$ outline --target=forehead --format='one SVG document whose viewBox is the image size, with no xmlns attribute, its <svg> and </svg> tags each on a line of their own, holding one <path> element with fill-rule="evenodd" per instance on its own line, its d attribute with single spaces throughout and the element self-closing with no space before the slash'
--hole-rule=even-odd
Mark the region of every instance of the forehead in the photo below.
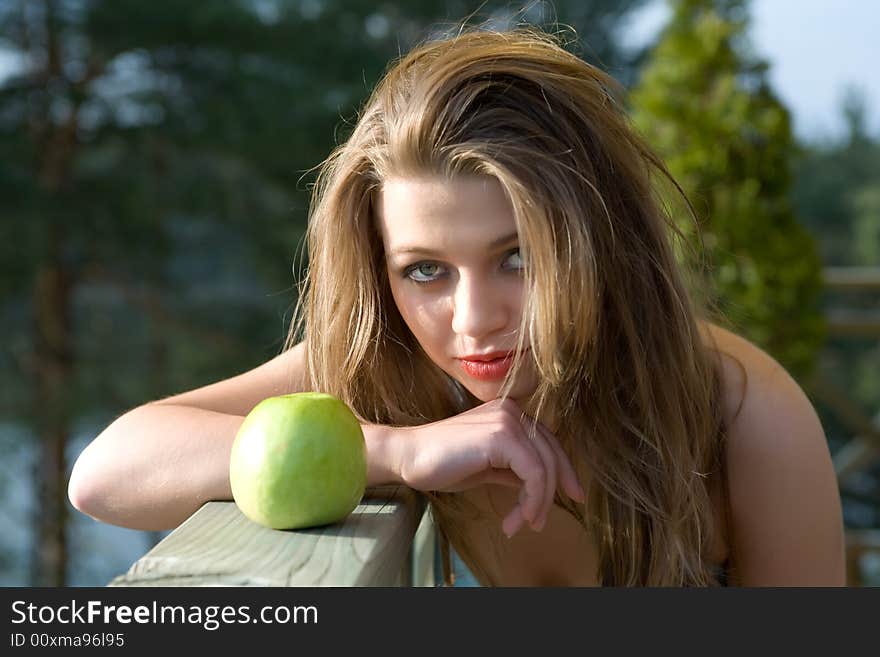
<svg viewBox="0 0 880 657">
<path fill-rule="evenodd" d="M 377 217 L 386 246 L 391 249 L 399 245 L 411 245 L 432 246 L 451 241 L 455 243 L 470 239 L 481 241 L 495 237 L 501 233 L 515 232 L 516 224 L 511 204 L 500 183 L 493 176 L 458 176 L 452 179 L 436 178 L 393 178 L 386 180 L 378 196 Z"/>
</svg>

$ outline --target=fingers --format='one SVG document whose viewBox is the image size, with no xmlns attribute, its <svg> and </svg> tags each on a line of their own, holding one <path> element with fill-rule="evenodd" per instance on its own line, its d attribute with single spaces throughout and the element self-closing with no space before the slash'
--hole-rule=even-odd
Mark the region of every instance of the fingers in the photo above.
<svg viewBox="0 0 880 657">
<path fill-rule="evenodd" d="M 490 441 L 488 459 L 493 469 L 481 473 L 482 483 L 497 483 L 507 486 L 520 486 L 519 501 L 503 520 L 502 529 L 510 537 L 528 523 L 535 532 L 543 530 L 553 504 L 557 488 L 577 502 L 585 502 L 585 493 L 579 482 L 575 469 L 558 440 L 547 427 L 522 412 L 514 402 L 508 400 L 504 407 L 506 428 L 495 435 L 495 440 Z"/>
<path fill-rule="evenodd" d="M 585 502 L 585 492 L 580 484 L 576 473 L 569 459 L 558 440 L 542 423 L 532 420 L 530 425 L 536 428 L 536 434 L 531 442 L 540 454 L 546 469 L 546 481 L 545 494 L 538 516 L 531 519 L 530 524 L 534 531 L 541 531 L 545 525 L 554 501 L 554 496 L 557 486 L 572 499 L 578 502 Z"/>
<path fill-rule="evenodd" d="M 538 514 L 530 519 L 530 524 L 533 530 L 541 531 L 546 523 L 546 519 L 552 506 L 557 483 L 557 462 L 558 456 L 553 450 L 548 442 L 547 437 L 535 426 L 536 422 L 532 421 L 530 426 L 534 427 L 535 434 L 531 442 L 538 452 L 543 462 L 545 473 L 544 495 L 539 508 Z"/>
<path fill-rule="evenodd" d="M 505 534 L 513 535 L 506 530 L 512 528 L 515 533 L 528 521 L 534 531 L 541 531 L 544 527 L 554 500 L 555 491 L 560 483 L 568 495 L 579 501 L 584 501 L 575 472 L 557 439 L 538 422 L 533 440 L 527 437 L 524 427 L 520 424 L 517 431 L 506 433 L 491 443 L 489 461 L 496 470 L 507 468 L 521 488 L 518 503 L 514 510 L 520 510 L 517 514 L 510 513 L 504 520 Z"/>
<path fill-rule="evenodd" d="M 498 436 L 489 443 L 489 461 L 493 468 L 509 468 L 521 482 L 520 501 L 517 507 L 521 509 L 523 521 L 533 521 L 538 517 L 546 492 L 546 475 L 542 457 L 535 446 L 520 435 L 506 433 Z M 522 523 L 516 523 L 518 529 Z M 515 523 L 514 519 L 509 522 Z"/>
<path fill-rule="evenodd" d="M 522 514 L 522 504 L 517 504 L 505 518 L 502 523 L 502 530 L 507 537 L 511 537 L 522 528 L 526 521 Z"/>
<path fill-rule="evenodd" d="M 538 428 L 556 455 L 559 466 L 559 476 L 564 492 L 572 499 L 578 502 L 585 502 L 585 492 L 569 459 L 558 440 L 547 428 L 538 422 Z"/>
</svg>

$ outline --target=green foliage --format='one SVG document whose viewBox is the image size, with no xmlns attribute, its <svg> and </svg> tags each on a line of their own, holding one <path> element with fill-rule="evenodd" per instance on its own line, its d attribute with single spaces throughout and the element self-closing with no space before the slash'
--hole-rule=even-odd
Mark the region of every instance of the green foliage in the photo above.
<svg viewBox="0 0 880 657">
<path fill-rule="evenodd" d="M 751 56 L 743 36 L 748 22 L 744 3 L 730 0 L 680 0 L 674 3 L 674 13 L 631 95 L 635 123 L 662 158 L 695 207 L 700 223 L 698 228 L 688 215 L 675 217 L 682 231 L 689 238 L 701 237 L 705 252 L 698 254 L 709 263 L 706 283 L 722 312 L 738 330 L 772 354 L 795 375 L 807 375 L 814 366 L 815 353 L 824 340 L 824 323 L 820 308 L 821 264 L 815 242 L 797 221 L 790 202 L 790 163 L 794 148 L 788 112 L 774 96 L 765 77 L 766 65 Z M 701 261 L 682 257 L 688 269 L 701 272 Z"/>
<path fill-rule="evenodd" d="M 821 139 L 802 146 L 796 164 L 794 194 L 795 206 L 799 217 L 821 245 L 823 259 L 827 264 L 844 267 L 851 266 L 880 267 L 880 139 L 867 133 L 866 118 L 869 112 L 863 95 L 856 89 L 849 89 L 845 95 L 841 108 L 848 129 L 844 138 L 835 140 Z M 880 345 L 876 339 L 855 339 L 851 336 L 830 340 L 823 354 L 829 376 L 834 377 L 841 388 L 846 390 L 868 415 L 875 415 L 880 397 Z M 876 291 L 849 291 L 827 295 L 826 305 L 830 312 L 875 315 L 880 308 Z"/>
<path fill-rule="evenodd" d="M 880 265 L 880 181 L 859 188 L 852 193 L 851 198 L 854 220 L 854 248 L 853 259 L 858 265 L 875 266 Z"/>
<path fill-rule="evenodd" d="M 803 146 L 796 164 L 796 181 L 794 195 L 798 216 L 821 243 L 823 260 L 829 265 L 842 266 L 880 266 L 880 141 L 867 134 L 866 119 L 868 112 L 863 95 L 857 89 L 849 89 L 841 106 L 848 128 L 847 136 L 840 142 L 819 142 Z"/>
</svg>

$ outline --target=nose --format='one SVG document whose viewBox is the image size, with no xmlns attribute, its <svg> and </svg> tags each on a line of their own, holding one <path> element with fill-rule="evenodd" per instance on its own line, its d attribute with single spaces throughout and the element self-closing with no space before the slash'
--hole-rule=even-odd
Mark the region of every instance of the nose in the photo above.
<svg viewBox="0 0 880 657">
<path fill-rule="evenodd" d="M 462 273 L 456 286 L 452 299 L 453 310 L 452 329 L 456 334 L 479 338 L 503 329 L 509 324 L 511 313 L 510 302 L 501 289 L 485 278 Z"/>
</svg>

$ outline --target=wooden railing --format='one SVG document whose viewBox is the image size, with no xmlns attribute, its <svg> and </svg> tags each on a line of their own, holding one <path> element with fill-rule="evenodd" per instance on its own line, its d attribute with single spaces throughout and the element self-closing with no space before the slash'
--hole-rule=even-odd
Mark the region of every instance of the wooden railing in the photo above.
<svg viewBox="0 0 880 657">
<path fill-rule="evenodd" d="M 370 488 L 361 503 L 343 523 L 309 530 L 279 531 L 264 528 L 246 519 L 233 502 L 214 502 L 207 504 L 142 557 L 125 573 L 113 579 L 109 586 L 198 586 L 202 585 L 283 586 L 434 586 L 435 531 L 423 497 L 411 489 L 398 486 Z M 827 405 L 853 433 L 853 438 L 835 454 L 834 462 L 839 482 L 844 488 L 849 478 L 875 462 L 880 452 L 880 412 L 871 420 L 830 382 L 817 378 L 807 384 L 812 395 Z M 847 530 L 847 557 L 849 584 L 861 585 L 861 557 L 870 552 L 880 552 L 880 530 Z M 829 269 L 824 273 L 829 290 L 880 290 L 880 269 Z M 880 335 L 880 316 L 828 316 L 832 335 Z"/>
<path fill-rule="evenodd" d="M 826 290 L 838 292 L 880 292 L 880 267 L 829 267 L 824 270 L 823 274 Z M 838 336 L 859 336 L 880 337 L 880 311 L 863 311 L 859 312 L 845 311 L 832 311 L 827 314 L 828 327 L 831 334 Z"/>
<path fill-rule="evenodd" d="M 403 486 L 369 488 L 362 501 L 344 522 L 313 529 L 282 531 L 266 528 L 247 519 L 233 502 L 213 502 L 206 504 L 141 558 L 124 574 L 112 579 L 111 586 L 433 586 L 434 532 L 423 496 Z"/>
<path fill-rule="evenodd" d="M 816 376 L 805 384 L 813 399 L 821 401 L 852 434 L 852 438 L 834 454 L 834 465 L 841 491 L 846 492 L 850 484 L 861 472 L 875 464 L 880 456 L 880 411 L 871 417 L 855 404 L 845 392 L 826 379 Z M 831 267 L 823 270 L 826 290 L 838 292 L 880 292 L 880 267 Z M 846 533 L 847 573 L 848 583 L 853 586 L 863 585 L 862 558 L 869 553 L 880 554 L 880 529 L 848 529 Z M 875 311 L 859 312 L 831 311 L 827 316 L 829 334 L 838 337 L 846 336 L 875 337 L 880 341 L 880 313 Z"/>
</svg>

